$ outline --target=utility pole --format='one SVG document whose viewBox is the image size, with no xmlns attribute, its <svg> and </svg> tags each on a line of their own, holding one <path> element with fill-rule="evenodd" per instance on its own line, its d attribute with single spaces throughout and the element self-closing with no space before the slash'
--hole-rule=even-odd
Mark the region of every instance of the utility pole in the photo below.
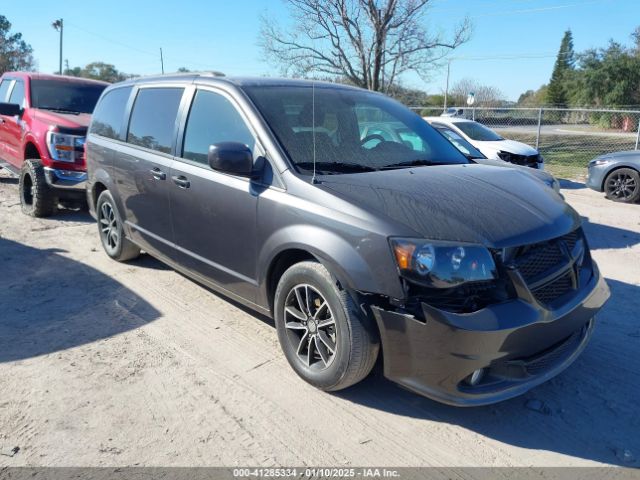
<svg viewBox="0 0 640 480">
<path fill-rule="evenodd" d="M 59 31 L 60 35 L 59 44 L 60 42 L 59 49 L 59 74 L 62 75 L 63 69 L 62 71 L 63 57 L 63 30 L 64 26 L 62 18 L 56 20 L 52 23 L 52 27 L 57 31 Z"/>
<path fill-rule="evenodd" d="M 161 70 L 162 74 L 164 74 L 164 70 L 163 53 L 162 48 L 160 48 L 160 52 Z"/>
<path fill-rule="evenodd" d="M 451 59 L 449 59 L 447 64 L 447 68 L 446 85 L 444 96 L 444 103 L 443 110 L 446 111 L 447 107 L 448 97 L 449 81 L 450 75 L 450 71 Z"/>
</svg>

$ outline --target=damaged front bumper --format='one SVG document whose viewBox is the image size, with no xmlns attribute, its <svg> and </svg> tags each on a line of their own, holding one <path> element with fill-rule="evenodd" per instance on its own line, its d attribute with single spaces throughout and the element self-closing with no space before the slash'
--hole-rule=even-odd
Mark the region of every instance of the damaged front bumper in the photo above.
<svg viewBox="0 0 640 480">
<path fill-rule="evenodd" d="M 571 364 L 585 348 L 593 331 L 595 316 L 610 296 L 609 289 L 594 263 L 593 276 L 570 302 L 554 310 L 549 310 L 535 302 L 516 299 L 487 307 L 472 313 L 459 314 L 436 309 L 422 302 L 423 320 L 401 312 L 369 305 L 379 328 L 382 346 L 385 377 L 413 391 L 443 403 L 460 406 L 477 406 L 498 402 L 519 395 L 557 375 Z M 482 370 L 481 378 L 477 383 L 468 381 L 477 370 Z"/>
</svg>

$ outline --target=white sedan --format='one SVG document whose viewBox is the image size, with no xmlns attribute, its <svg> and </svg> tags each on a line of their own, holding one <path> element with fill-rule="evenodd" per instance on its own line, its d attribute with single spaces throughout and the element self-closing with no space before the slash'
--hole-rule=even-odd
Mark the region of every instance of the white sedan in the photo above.
<svg viewBox="0 0 640 480">
<path fill-rule="evenodd" d="M 544 169 L 544 159 L 536 149 L 526 144 L 512 140 L 505 139 L 492 130 L 477 122 L 459 117 L 444 117 L 423 117 L 427 122 L 440 130 L 447 129 L 458 135 L 468 142 L 490 159 L 496 159 L 523 166 L 539 169 Z"/>
</svg>

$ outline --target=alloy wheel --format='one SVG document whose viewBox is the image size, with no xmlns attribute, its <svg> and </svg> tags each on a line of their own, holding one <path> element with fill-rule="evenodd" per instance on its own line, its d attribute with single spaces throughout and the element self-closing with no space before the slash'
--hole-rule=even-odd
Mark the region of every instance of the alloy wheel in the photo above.
<svg viewBox="0 0 640 480">
<path fill-rule="evenodd" d="M 623 173 L 613 173 L 607 182 L 607 192 L 610 197 L 621 200 L 627 200 L 633 196 L 639 187 L 635 179 L 630 175 Z"/>
<path fill-rule="evenodd" d="M 99 217 L 100 229 L 103 241 L 109 249 L 114 250 L 117 248 L 119 240 L 119 235 L 117 221 L 114 210 L 110 203 L 105 202 L 101 205 Z"/>
<path fill-rule="evenodd" d="M 289 341 L 296 352 L 297 357 L 306 367 L 316 370 L 323 370 L 330 366 L 335 357 L 337 348 L 337 333 L 335 320 L 330 307 L 324 296 L 313 286 L 306 284 L 295 285 L 289 292 L 284 303 L 284 323 Z"/>
</svg>

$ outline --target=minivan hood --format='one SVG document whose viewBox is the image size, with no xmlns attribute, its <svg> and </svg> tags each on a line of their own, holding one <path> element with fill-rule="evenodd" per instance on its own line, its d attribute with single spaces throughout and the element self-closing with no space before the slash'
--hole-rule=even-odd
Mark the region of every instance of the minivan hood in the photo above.
<svg viewBox="0 0 640 480">
<path fill-rule="evenodd" d="M 496 158 L 497 151 L 505 151 L 513 154 L 529 156 L 538 154 L 538 151 L 534 148 L 526 144 L 513 140 L 506 139 L 498 141 L 472 141 L 473 145 L 489 158 Z"/>
<path fill-rule="evenodd" d="M 528 244 L 558 237 L 574 229 L 580 222 L 580 217 L 560 196 L 526 173 L 514 169 L 473 164 L 433 166 L 347 175 L 321 176 L 321 187 L 366 210 L 409 228 L 419 236 L 430 239 L 477 243 L 496 248 Z"/>
<path fill-rule="evenodd" d="M 86 113 L 74 114 L 63 113 L 40 109 L 33 109 L 33 116 L 39 121 L 48 124 L 68 128 L 88 128 L 91 120 L 91 115 Z"/>
</svg>

